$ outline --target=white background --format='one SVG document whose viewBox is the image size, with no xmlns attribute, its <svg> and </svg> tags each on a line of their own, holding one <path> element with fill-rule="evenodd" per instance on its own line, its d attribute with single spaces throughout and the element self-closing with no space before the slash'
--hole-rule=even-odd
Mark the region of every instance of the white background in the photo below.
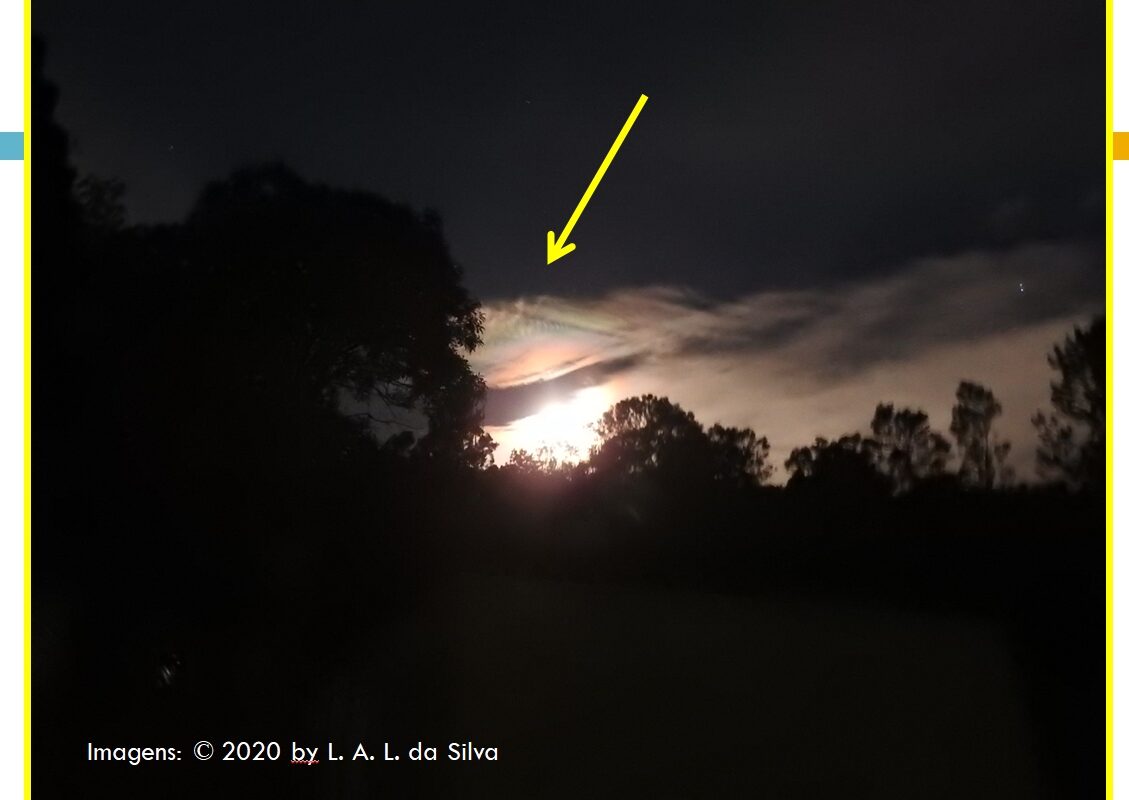
<svg viewBox="0 0 1129 800">
<path fill-rule="evenodd" d="M 4 643 L 0 661 L 0 745 L 7 754 L 5 770 L 0 771 L 0 796 L 18 799 L 24 792 L 24 362 L 24 161 L 0 161 L 0 564 L 0 642 Z M 17 0 L 0 0 L 0 131 L 24 131 L 24 3 Z"/>
<path fill-rule="evenodd" d="M 24 161 L 0 161 L 0 564 L 0 642 L 4 643 L 0 661 L 0 747 L 11 755 L 0 775 L 0 796 L 18 799 L 24 792 L 24 634 Z M 24 131 L 24 2 L 0 0 L 0 131 Z"/>
<path fill-rule="evenodd" d="M 23 390 L 24 166 L 22 161 L 0 161 L 0 381 L 0 573 L 0 682 L 0 748 L 11 754 L 0 776 L 0 795 L 19 798 L 24 791 L 23 726 L 24 679 L 23 460 Z M 0 131 L 24 131 L 24 78 L 23 3 L 16 0 L 0 0 Z"/>
<path fill-rule="evenodd" d="M 0 747 L 6 755 L 4 768 L 0 773 L 0 797 L 19 798 L 24 792 L 23 728 L 24 720 L 24 589 L 23 458 L 24 446 L 23 397 L 24 165 L 22 161 L 0 161 L 0 648 Z M 24 132 L 24 7 L 20 0 L 0 0 L 0 132 Z"/>
<path fill-rule="evenodd" d="M 11 755 L 0 774 L 0 797 L 17 798 L 23 794 L 23 759 L 16 759 L 14 754 L 22 752 L 24 713 L 24 618 L 23 435 L 23 374 L 24 182 L 22 161 L 0 161 L 0 644 L 0 748 Z M 3 77 L 6 84 L 10 77 L 6 72 Z"/>
<path fill-rule="evenodd" d="M 23 22 L 23 3 L 19 0 L 0 0 L 0 131 L 24 131 L 23 76 L 24 69 Z M 6 192 L 11 188 L 10 177 L 4 173 L 1 185 Z M 8 249 L 8 239 L 4 237 L 4 258 L 15 252 Z M 3 210 L 11 211 L 6 204 Z M 5 194 L 5 203 L 9 197 Z"/>
</svg>

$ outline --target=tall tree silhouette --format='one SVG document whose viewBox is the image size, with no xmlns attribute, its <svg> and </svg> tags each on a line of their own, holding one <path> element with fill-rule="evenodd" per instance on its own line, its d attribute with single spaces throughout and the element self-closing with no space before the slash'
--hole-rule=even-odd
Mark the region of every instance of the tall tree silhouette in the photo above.
<svg viewBox="0 0 1129 800">
<path fill-rule="evenodd" d="M 962 457 L 958 475 L 965 485 L 986 489 L 1008 481 L 1012 473 L 1010 467 L 1004 463 L 1010 448 L 1010 443 L 999 439 L 991 430 L 993 422 L 1002 412 L 1002 407 L 991 391 L 982 385 L 968 381 L 961 381 L 956 393 L 957 402 L 953 408 L 950 428 Z"/>
<path fill-rule="evenodd" d="M 36 235 L 36 260 L 54 253 L 56 248 L 70 239 L 78 227 L 80 211 L 73 192 L 77 174 L 69 159 L 69 136 L 54 118 L 59 98 L 59 90 L 45 76 L 46 46 L 36 35 L 32 40 L 32 73 L 31 77 L 32 129 L 34 133 L 35 161 L 36 166 L 32 173 L 33 233 L 50 229 L 52 235 Z"/>
<path fill-rule="evenodd" d="M 91 320 L 98 311 L 91 311 L 91 259 L 84 245 L 83 214 L 75 195 L 76 172 L 70 161 L 70 137 L 55 118 L 60 92 L 45 74 L 47 48 L 39 36 L 33 36 L 31 58 L 31 105 L 35 166 L 31 173 L 31 265 L 34 294 L 31 345 L 36 366 L 31 375 L 37 418 L 52 420 L 50 425 L 37 424 L 35 434 L 36 457 L 44 456 L 61 471 L 69 468 L 82 475 L 89 453 L 73 446 L 76 438 L 100 425 L 103 409 L 98 407 L 99 393 L 88 391 L 84 403 L 75 403 L 75 387 L 91 388 L 100 373 L 97 359 L 91 357 Z M 74 482 L 58 481 L 51 489 L 57 494 L 76 491 Z M 33 500 L 47 495 L 45 489 L 34 489 Z"/>
<path fill-rule="evenodd" d="M 1075 487 L 1086 485 L 1099 488 L 1104 482 L 1105 458 L 1105 316 L 1098 316 L 1084 329 L 1076 326 L 1061 344 L 1055 344 L 1047 360 L 1060 377 L 1051 383 L 1051 401 L 1056 411 L 1048 415 L 1040 410 L 1032 419 L 1040 442 L 1037 452 L 1037 467 L 1044 476 L 1061 479 Z"/>
<path fill-rule="evenodd" d="M 171 253 L 204 282 L 196 310 L 214 348 L 212 368 L 227 386 L 243 390 L 253 404 L 268 405 L 297 414 L 339 410 L 344 403 L 369 407 L 372 417 L 395 429 L 411 411 L 427 416 L 430 425 L 423 450 L 431 457 L 466 457 L 471 463 L 484 464 L 493 448 L 481 428 L 482 380 L 470 370 L 465 354 L 481 343 L 482 317 L 478 305 L 461 284 L 461 272 L 449 254 L 437 216 L 422 215 L 366 192 L 336 189 L 306 182 L 283 165 L 269 165 L 240 171 L 205 188 Z"/>
<path fill-rule="evenodd" d="M 943 472 L 952 447 L 943 436 L 931 430 L 927 415 L 924 411 L 905 408 L 895 411 L 893 404 L 879 404 L 876 408 L 871 427 L 875 443 L 876 462 L 880 468 L 893 482 L 896 491 L 906 491 L 923 479 L 940 476 Z"/>
</svg>

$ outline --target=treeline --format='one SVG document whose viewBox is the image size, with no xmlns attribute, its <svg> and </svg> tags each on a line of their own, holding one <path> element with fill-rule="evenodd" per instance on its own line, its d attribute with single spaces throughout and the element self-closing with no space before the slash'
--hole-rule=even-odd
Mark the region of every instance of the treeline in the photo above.
<svg viewBox="0 0 1129 800">
<path fill-rule="evenodd" d="M 967 380 L 959 383 L 948 430 L 952 440 L 932 428 L 927 412 L 880 403 L 875 409 L 868 434 L 855 432 L 832 439 L 818 437 L 812 444 L 794 449 L 785 462 L 788 488 L 799 491 L 833 491 L 869 497 L 905 493 L 923 486 L 946 486 L 985 490 L 1013 486 L 1015 471 L 1008 458 L 1012 446 L 992 429 L 1003 407 L 988 387 Z M 649 394 L 620 400 L 594 426 L 599 439 L 586 460 L 575 463 L 561 460 L 551 448 L 514 451 L 503 470 L 524 475 L 551 475 L 570 480 L 594 476 L 653 476 L 679 481 L 709 480 L 740 486 L 761 486 L 773 475 L 767 439 L 748 428 L 731 428 L 716 424 L 707 429 L 688 411 L 666 398 Z M 1036 455 L 1038 473 L 1047 481 L 1078 489 L 1100 489 L 1104 483 L 1105 433 L 1105 318 L 1096 316 L 1085 328 L 1076 327 L 1050 353 L 1047 359 L 1059 376 L 1051 384 L 1052 413 L 1038 412 L 1032 419 L 1039 443 Z"/>
</svg>

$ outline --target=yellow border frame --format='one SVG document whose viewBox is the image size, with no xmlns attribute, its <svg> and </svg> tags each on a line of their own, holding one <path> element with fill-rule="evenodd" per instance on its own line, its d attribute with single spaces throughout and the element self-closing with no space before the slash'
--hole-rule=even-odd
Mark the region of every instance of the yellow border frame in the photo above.
<svg viewBox="0 0 1129 800">
<path fill-rule="evenodd" d="M 24 0 L 24 798 L 32 798 L 32 0 Z"/>
<path fill-rule="evenodd" d="M 32 0 L 24 0 L 24 798 L 32 798 Z M 1105 798 L 1113 798 L 1113 415 L 1113 50 L 1113 0 L 1105 0 L 1105 426 L 1105 790 Z"/>
<path fill-rule="evenodd" d="M 1106 798 L 1113 798 L 1113 529 L 1113 430 L 1112 353 L 1114 320 L 1112 303 L 1113 293 L 1113 269 L 1112 265 L 1113 243 L 1112 218 L 1113 172 L 1112 62 L 1113 56 L 1113 0 L 1106 0 L 1106 70 L 1105 193 L 1106 329 L 1106 498 L 1106 547 L 1105 551 L 1106 613 Z"/>
<path fill-rule="evenodd" d="M 32 0 L 24 0 L 24 798 L 32 798 Z"/>
</svg>

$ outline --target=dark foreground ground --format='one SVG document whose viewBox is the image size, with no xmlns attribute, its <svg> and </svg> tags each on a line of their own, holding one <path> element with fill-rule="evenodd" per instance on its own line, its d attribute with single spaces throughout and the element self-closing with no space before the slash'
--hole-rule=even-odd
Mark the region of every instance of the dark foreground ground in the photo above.
<svg viewBox="0 0 1129 800">
<path fill-rule="evenodd" d="M 43 556 L 87 576 L 64 581 L 65 570 L 39 573 L 34 618 L 34 786 L 38 797 L 524 797 L 1039 798 L 1096 796 L 1103 783 L 1103 552 L 1100 503 L 1063 494 L 901 499 L 878 511 L 836 503 L 796 503 L 779 493 L 708 502 L 709 512 L 677 498 L 686 517 L 621 496 L 629 512 L 578 513 L 575 495 L 511 496 L 486 484 L 452 492 L 420 513 L 418 498 L 404 500 L 409 518 L 389 506 L 386 530 L 412 530 L 411 540 L 375 536 L 367 546 L 349 546 L 353 534 L 281 537 L 238 571 L 210 560 L 216 544 L 200 543 L 195 557 L 171 561 L 172 542 L 143 555 L 104 555 L 104 581 L 91 576 L 90 560 Z M 274 763 L 195 762 L 190 747 L 199 739 L 279 741 L 283 755 Z M 185 761 L 139 765 L 86 763 L 86 745 L 174 745 Z M 449 741 L 498 747 L 498 762 L 446 762 Z M 323 764 L 290 765 L 290 743 L 318 747 Z M 439 749 L 436 763 L 410 763 L 407 749 L 420 742 Z M 376 761 L 350 761 L 359 742 Z M 324 763 L 327 742 L 347 760 Z M 384 742 L 402 761 L 384 763 Z"/>
</svg>

